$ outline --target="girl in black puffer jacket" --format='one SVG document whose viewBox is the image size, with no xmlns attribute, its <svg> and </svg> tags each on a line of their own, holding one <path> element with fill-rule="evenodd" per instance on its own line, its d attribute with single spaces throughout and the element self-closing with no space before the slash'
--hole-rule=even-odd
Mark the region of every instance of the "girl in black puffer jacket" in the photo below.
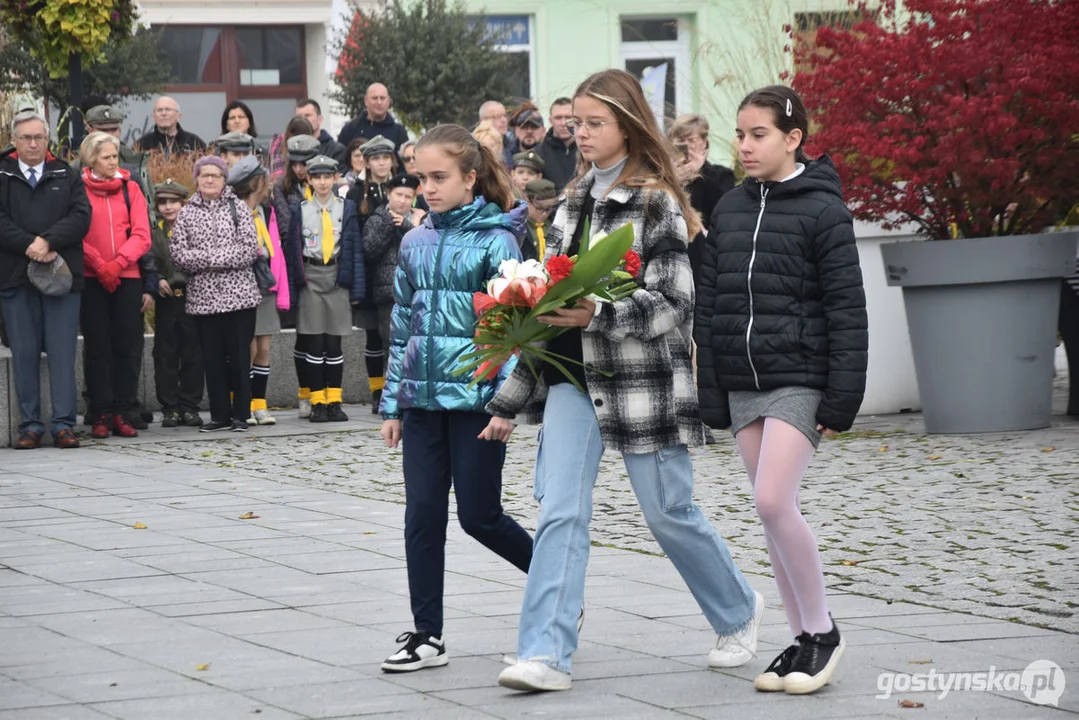
<svg viewBox="0 0 1079 720">
<path fill-rule="evenodd" d="M 752 483 L 775 576 L 795 640 L 754 683 L 758 690 L 806 694 L 826 685 L 846 646 L 827 611 L 821 563 L 814 534 L 799 511 L 798 487 L 821 436 L 851 428 L 864 394 L 868 344 L 865 299 L 851 215 L 843 203 L 838 175 L 828 156 L 811 161 L 801 150 L 808 133 L 808 116 L 800 97 L 789 88 L 772 85 L 749 94 L 739 107 L 737 135 L 747 180 L 723 196 L 716 208 L 704 253 L 696 303 L 695 337 L 698 347 L 698 383 L 702 418 L 710 427 L 733 430 Z"/>
</svg>

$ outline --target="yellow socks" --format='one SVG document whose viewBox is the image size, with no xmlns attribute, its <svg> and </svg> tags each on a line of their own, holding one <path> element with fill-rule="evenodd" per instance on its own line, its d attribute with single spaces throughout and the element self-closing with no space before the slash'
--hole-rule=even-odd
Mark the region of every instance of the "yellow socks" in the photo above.
<svg viewBox="0 0 1079 720">
<path fill-rule="evenodd" d="M 327 403 L 342 403 L 342 388 L 328 388 L 325 392 Z"/>
<path fill-rule="evenodd" d="M 259 399 L 252 399 L 250 408 L 252 412 L 260 410 L 268 410 L 267 402 L 265 398 L 261 398 Z"/>
<path fill-rule="evenodd" d="M 325 390 L 318 390 L 316 391 L 310 391 L 310 400 L 313 405 L 327 404 L 327 394 Z"/>
</svg>

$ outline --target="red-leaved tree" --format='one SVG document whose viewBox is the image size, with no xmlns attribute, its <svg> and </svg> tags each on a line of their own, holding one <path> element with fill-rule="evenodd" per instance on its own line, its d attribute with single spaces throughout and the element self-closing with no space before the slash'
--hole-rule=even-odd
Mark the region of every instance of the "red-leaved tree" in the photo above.
<svg viewBox="0 0 1079 720">
<path fill-rule="evenodd" d="M 831 153 L 843 180 L 855 216 L 890 227 L 911 221 L 927 239 L 1021 234 L 1042 231 L 1079 199 L 1079 0 L 904 0 L 897 13 L 895 0 L 885 0 L 878 5 L 858 7 L 870 18 L 847 30 L 821 28 L 815 49 L 802 51 L 795 83 L 819 129 L 811 133 L 809 151 Z"/>
</svg>

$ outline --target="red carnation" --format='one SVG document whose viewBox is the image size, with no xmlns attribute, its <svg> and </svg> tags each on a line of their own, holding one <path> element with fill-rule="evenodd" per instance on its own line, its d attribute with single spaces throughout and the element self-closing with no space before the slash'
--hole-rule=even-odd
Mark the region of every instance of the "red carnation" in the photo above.
<svg viewBox="0 0 1079 720">
<path fill-rule="evenodd" d="M 633 250 L 628 250 L 623 259 L 625 266 L 625 271 L 635 278 L 638 277 L 641 267 L 641 260 L 639 255 Z"/>
<path fill-rule="evenodd" d="M 574 266 L 573 260 L 569 257 L 565 255 L 555 255 L 546 263 L 546 269 L 550 277 L 551 284 L 557 283 L 570 275 Z"/>
</svg>

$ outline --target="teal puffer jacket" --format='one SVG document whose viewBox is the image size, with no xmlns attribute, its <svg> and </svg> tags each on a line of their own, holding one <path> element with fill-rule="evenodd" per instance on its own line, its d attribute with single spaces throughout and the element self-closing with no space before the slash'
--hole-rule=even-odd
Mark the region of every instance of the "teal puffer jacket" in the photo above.
<svg viewBox="0 0 1079 720">
<path fill-rule="evenodd" d="M 482 411 L 515 365 L 515 359 L 503 366 L 497 380 L 470 387 L 471 374 L 453 375 L 463 356 L 472 351 L 475 317 L 472 294 L 485 289 L 487 281 L 497 275 L 501 261 L 520 258 L 519 241 L 525 230 L 528 206 L 520 201 L 508 214 L 480 196 L 471 204 L 444 214 L 430 213 L 421 226 L 408 232 L 402 241 L 394 285 L 395 302 L 390 327 L 391 345 L 380 411 L 385 419 L 400 418 L 402 411 L 412 408 L 434 411 Z"/>
</svg>

